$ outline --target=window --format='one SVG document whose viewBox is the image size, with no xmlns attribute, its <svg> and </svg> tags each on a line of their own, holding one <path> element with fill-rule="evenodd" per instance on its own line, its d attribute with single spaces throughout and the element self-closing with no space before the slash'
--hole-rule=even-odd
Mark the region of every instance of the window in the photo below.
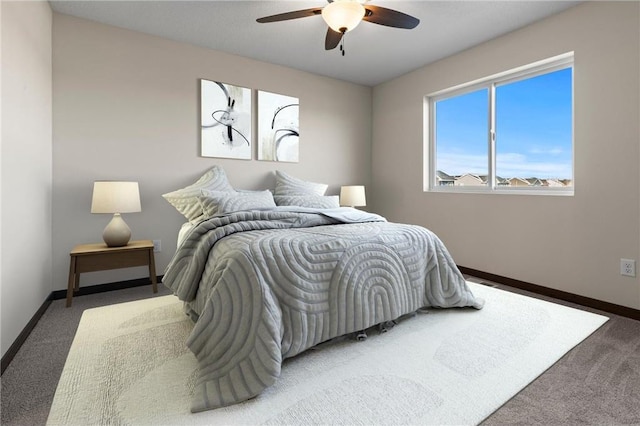
<svg viewBox="0 0 640 426">
<path fill-rule="evenodd" d="M 430 95 L 426 99 L 426 135 L 425 188 L 432 191 L 459 191 L 564 194 L 573 194 L 573 52 L 541 62 Z"/>
</svg>

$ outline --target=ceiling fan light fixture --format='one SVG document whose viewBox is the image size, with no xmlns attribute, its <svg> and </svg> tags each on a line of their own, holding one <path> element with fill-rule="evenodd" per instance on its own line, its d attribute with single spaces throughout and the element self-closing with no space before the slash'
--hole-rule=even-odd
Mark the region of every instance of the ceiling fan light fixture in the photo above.
<svg viewBox="0 0 640 426">
<path fill-rule="evenodd" d="M 366 12 L 364 7 L 360 2 L 352 0 L 335 0 L 322 8 L 322 17 L 330 28 L 337 32 L 347 32 L 353 30 L 362 20 Z"/>
</svg>

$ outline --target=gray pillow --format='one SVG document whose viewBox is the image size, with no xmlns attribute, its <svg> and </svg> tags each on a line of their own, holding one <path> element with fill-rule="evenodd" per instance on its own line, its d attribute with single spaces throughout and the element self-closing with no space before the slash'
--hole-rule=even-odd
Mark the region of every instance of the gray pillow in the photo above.
<svg viewBox="0 0 640 426">
<path fill-rule="evenodd" d="M 275 195 L 286 195 L 290 196 L 295 195 L 316 195 L 320 196 L 324 195 L 329 185 L 305 181 L 294 177 L 280 171 L 276 171 L 276 178 Z"/>
<path fill-rule="evenodd" d="M 181 189 L 161 195 L 190 221 L 194 221 L 200 218 L 203 214 L 202 208 L 198 199 L 201 195 L 201 190 L 235 192 L 233 188 L 228 181 L 226 174 L 221 166 L 214 166 L 193 184 Z"/>
<path fill-rule="evenodd" d="M 276 195 L 274 197 L 275 203 L 279 206 L 294 206 L 325 209 L 336 208 L 340 207 L 339 204 L 339 196 L 336 195 L 332 196 L 320 196 L 316 195 L 292 196 Z"/>
<path fill-rule="evenodd" d="M 272 193 L 268 190 L 256 192 L 226 192 L 202 190 L 202 195 L 198 198 L 202 208 L 205 217 L 210 217 L 238 211 L 267 209 L 276 207 Z"/>
</svg>

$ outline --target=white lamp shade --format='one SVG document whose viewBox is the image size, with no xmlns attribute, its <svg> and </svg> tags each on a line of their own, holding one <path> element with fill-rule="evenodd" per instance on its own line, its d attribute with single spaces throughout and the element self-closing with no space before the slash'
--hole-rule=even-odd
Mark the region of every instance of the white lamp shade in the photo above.
<svg viewBox="0 0 640 426">
<path fill-rule="evenodd" d="M 336 0 L 322 8 L 322 17 L 330 28 L 337 32 L 348 32 L 355 28 L 362 20 L 366 12 L 364 6 L 355 0 Z"/>
<path fill-rule="evenodd" d="M 351 186 L 342 186 L 340 196 L 340 204 L 344 206 L 348 206 L 352 207 L 359 206 L 366 206 L 365 187 L 361 185 L 353 185 Z"/>
<path fill-rule="evenodd" d="M 141 208 L 138 182 L 110 181 L 98 181 L 94 183 L 91 211 L 91 213 L 125 213 L 140 212 Z"/>
</svg>

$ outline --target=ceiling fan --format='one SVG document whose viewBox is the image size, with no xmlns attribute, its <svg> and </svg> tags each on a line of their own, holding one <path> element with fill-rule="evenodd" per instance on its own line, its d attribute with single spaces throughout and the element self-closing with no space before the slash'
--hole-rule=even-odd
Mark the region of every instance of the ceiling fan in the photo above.
<svg viewBox="0 0 640 426">
<path fill-rule="evenodd" d="M 321 15 L 329 27 L 325 39 L 325 50 L 331 50 L 338 46 L 343 39 L 346 32 L 353 30 L 362 20 L 377 24 L 396 28 L 411 29 L 416 27 L 421 22 L 417 18 L 395 10 L 366 4 L 369 0 L 327 0 L 329 4 L 325 6 L 288 12 L 264 17 L 257 19 L 258 23 L 276 22 L 312 16 Z M 343 57 L 345 53 L 343 43 L 340 47 Z"/>
</svg>

